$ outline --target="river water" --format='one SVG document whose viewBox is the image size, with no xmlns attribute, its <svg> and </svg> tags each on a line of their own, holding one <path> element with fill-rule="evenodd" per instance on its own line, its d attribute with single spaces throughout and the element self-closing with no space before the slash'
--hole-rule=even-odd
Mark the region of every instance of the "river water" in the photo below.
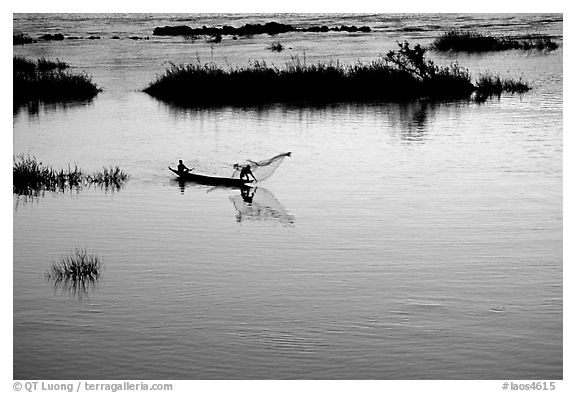
<svg viewBox="0 0 576 393">
<path fill-rule="evenodd" d="M 102 38 L 46 42 L 14 47 L 14 56 L 57 58 L 88 74 L 105 90 L 91 102 L 23 108 L 13 113 L 14 154 L 29 154 L 58 169 L 73 163 L 89 171 L 116 164 L 130 174 L 130 181 L 118 192 L 91 188 L 63 193 L 48 193 L 36 199 L 13 196 L 14 336 L 14 379 L 559 379 L 563 378 L 562 251 L 562 105 L 562 15 L 296 15 L 196 15 L 14 14 L 14 31 L 37 35 L 60 32 L 67 36 L 97 35 Z M 553 52 L 515 51 L 481 54 L 429 54 L 439 65 L 456 61 L 476 75 L 488 71 L 524 79 L 534 87 L 527 95 L 501 95 L 482 104 L 467 101 L 437 102 L 231 107 L 186 110 L 168 106 L 140 92 L 171 63 L 208 62 L 244 66 L 257 59 L 281 66 L 295 56 L 310 62 L 337 60 L 346 63 L 375 59 L 404 40 L 425 45 L 452 26 L 501 34 L 542 33 L 552 35 L 561 48 Z M 250 203 L 235 189 L 180 184 L 167 169 L 179 159 L 208 173 L 245 159 L 263 159 L 292 150 L 275 174 L 256 188 Z M 155 26 L 187 24 L 192 27 L 264 23 L 272 20 L 302 26 L 370 25 L 372 33 L 289 33 L 277 36 L 225 37 L 219 45 L 177 37 L 153 37 Z M 104 267 L 102 279 L 83 293 L 47 282 L 44 275 L 51 263 L 78 246 L 101 257 Z M 266 48 L 279 40 L 287 49 L 278 54 Z"/>
</svg>

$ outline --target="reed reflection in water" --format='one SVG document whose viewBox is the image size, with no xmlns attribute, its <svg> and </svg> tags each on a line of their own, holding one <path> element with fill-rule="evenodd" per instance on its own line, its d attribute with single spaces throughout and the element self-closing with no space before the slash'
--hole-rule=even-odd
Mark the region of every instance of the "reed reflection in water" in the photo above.
<svg viewBox="0 0 576 393">
<path fill-rule="evenodd" d="M 158 100 L 157 105 L 165 110 L 172 118 L 184 121 L 215 122 L 219 119 L 251 116 L 258 121 L 265 121 L 271 118 L 289 119 L 300 122 L 318 122 L 324 119 L 328 120 L 347 115 L 353 115 L 359 118 L 368 118 L 373 121 L 375 116 L 392 129 L 400 129 L 402 133 L 402 139 L 409 141 L 422 141 L 430 124 L 434 123 L 438 114 L 444 114 L 448 111 L 479 107 L 487 102 L 471 98 L 463 99 L 419 99 L 396 102 L 378 101 L 359 103 L 350 102 L 342 103 L 286 103 L 239 106 L 201 107 L 196 108 L 184 107 Z"/>
<path fill-rule="evenodd" d="M 59 111 L 66 112 L 72 110 L 80 109 L 89 107 L 93 105 L 93 99 L 58 101 L 50 101 L 34 99 L 35 100 L 19 101 L 14 101 L 13 106 L 13 117 L 21 116 L 24 112 L 29 116 L 27 117 L 38 119 L 41 113 L 46 114 Z"/>
</svg>

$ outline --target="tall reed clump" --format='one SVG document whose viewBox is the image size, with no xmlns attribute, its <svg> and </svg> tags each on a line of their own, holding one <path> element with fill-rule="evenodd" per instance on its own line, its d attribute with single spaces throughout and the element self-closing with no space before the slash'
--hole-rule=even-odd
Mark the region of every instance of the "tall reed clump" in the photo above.
<svg viewBox="0 0 576 393">
<path fill-rule="evenodd" d="M 120 189 L 129 178 L 127 174 L 118 167 L 104 168 L 102 172 L 95 172 L 92 174 L 86 174 L 75 164 L 72 168 L 69 164 L 67 169 L 63 169 L 57 170 L 49 166 L 45 165 L 34 157 L 19 155 L 14 158 L 13 173 L 13 192 L 19 195 L 29 195 L 33 196 L 42 191 L 62 191 L 70 189 L 79 189 L 85 185 L 95 184 L 107 188 Z"/>
<path fill-rule="evenodd" d="M 72 73 L 65 70 L 70 67 L 65 63 L 59 61 L 53 62 L 42 58 L 36 61 L 29 60 L 22 57 L 13 57 L 13 89 L 14 101 L 16 104 L 36 99 L 47 101 L 76 100 L 83 100 L 90 99 L 97 95 L 101 90 L 97 85 L 93 83 L 91 77 L 84 73 Z"/>
<path fill-rule="evenodd" d="M 243 105 L 276 102 L 317 101 L 360 101 L 405 99 L 423 97 L 460 97 L 469 95 L 474 88 L 469 72 L 455 64 L 448 66 L 438 66 L 424 57 L 425 50 L 417 44 L 413 49 L 406 43 L 401 43 L 398 51 L 391 51 L 386 55 L 367 64 L 358 62 L 352 65 L 344 65 L 338 62 L 310 64 L 296 56 L 282 68 L 267 65 L 264 61 L 251 62 L 248 67 L 230 67 L 224 70 L 213 63 L 205 64 L 172 65 L 167 71 L 143 91 L 158 99 L 185 106 L 235 104 Z"/>
<path fill-rule="evenodd" d="M 453 29 L 436 38 L 431 45 L 432 49 L 438 51 L 450 51 L 479 52 L 496 51 L 516 49 L 529 50 L 554 50 L 558 48 L 558 44 L 552 41 L 550 37 L 542 35 L 530 35 L 519 37 L 506 36 L 498 37 L 493 36 L 474 31 Z"/>
</svg>

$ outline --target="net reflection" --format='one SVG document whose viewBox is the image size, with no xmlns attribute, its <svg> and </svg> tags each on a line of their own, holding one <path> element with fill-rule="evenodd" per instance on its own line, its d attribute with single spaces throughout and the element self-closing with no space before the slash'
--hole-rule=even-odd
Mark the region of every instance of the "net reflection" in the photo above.
<svg viewBox="0 0 576 393">
<path fill-rule="evenodd" d="M 266 189 L 261 187 L 252 188 L 245 187 L 240 190 L 240 195 L 229 197 L 237 211 L 236 219 L 238 223 L 245 221 L 274 221 L 283 225 L 288 226 L 294 225 L 295 219 L 293 215 L 289 214 L 282 204 L 278 201 L 272 193 Z"/>
<path fill-rule="evenodd" d="M 187 188 L 206 189 L 206 193 L 211 193 L 217 190 L 234 190 L 235 195 L 229 197 L 233 204 L 236 210 L 236 221 L 239 223 L 250 221 L 265 221 L 278 223 L 285 226 L 293 226 L 295 222 L 295 217 L 287 211 L 280 201 L 276 198 L 272 192 L 262 187 L 244 187 L 208 186 L 196 182 L 179 179 L 175 179 L 170 182 L 178 187 L 180 193 L 184 194 Z"/>
</svg>

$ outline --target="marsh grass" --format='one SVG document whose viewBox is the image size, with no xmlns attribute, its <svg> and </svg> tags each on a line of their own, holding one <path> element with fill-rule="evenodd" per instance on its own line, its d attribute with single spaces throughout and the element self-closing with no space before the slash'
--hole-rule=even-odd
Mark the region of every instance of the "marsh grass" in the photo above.
<svg viewBox="0 0 576 393">
<path fill-rule="evenodd" d="M 144 91 L 153 97 L 179 105 L 188 106 L 192 105 L 251 104 L 281 102 L 329 102 L 386 100 L 408 99 L 422 97 L 460 97 L 469 95 L 474 88 L 469 72 L 455 63 L 448 66 L 438 66 L 424 58 L 425 50 L 418 45 L 411 49 L 408 43 L 402 43 L 398 51 L 393 51 L 369 63 L 358 62 L 351 65 L 345 65 L 338 62 L 323 62 L 311 64 L 296 56 L 282 68 L 273 65 L 269 66 L 265 61 L 253 61 L 246 67 L 231 67 L 224 69 L 213 63 L 201 64 L 199 60 L 195 64 L 181 65 L 172 64 L 163 75 L 149 85 Z"/>
<path fill-rule="evenodd" d="M 202 64 L 199 60 L 191 65 L 172 65 L 143 91 L 152 96 L 178 106 L 246 105 L 276 103 L 312 103 L 379 101 L 398 101 L 421 98 L 442 99 L 459 99 L 468 98 L 481 87 L 473 84 L 470 72 L 456 63 L 441 67 L 425 57 L 426 49 L 418 45 L 412 47 L 406 42 L 399 44 L 399 49 L 368 63 L 342 64 L 338 61 L 310 64 L 296 56 L 282 68 L 273 65 L 269 66 L 265 61 L 253 61 L 246 67 L 234 67 L 222 68 L 213 63 Z M 490 94 L 498 94 L 504 91 L 518 92 L 522 85 L 509 82 L 490 86 Z"/>
<path fill-rule="evenodd" d="M 41 58 L 37 60 L 36 65 L 38 71 L 41 72 L 45 72 L 55 70 L 61 70 L 69 68 L 69 64 L 62 62 L 58 59 L 55 60 L 57 61 L 50 61 L 44 58 Z"/>
<path fill-rule="evenodd" d="M 550 37 L 538 34 L 516 37 L 509 36 L 497 37 L 481 33 L 476 31 L 472 31 L 453 29 L 436 38 L 431 45 L 432 49 L 438 51 L 453 51 L 476 52 L 498 51 L 515 49 L 530 50 L 554 50 L 558 48 L 558 44 L 552 41 Z"/>
<path fill-rule="evenodd" d="M 486 73 L 480 75 L 477 79 L 477 92 L 483 95 L 498 95 L 504 92 L 515 93 L 525 93 L 531 89 L 529 85 L 521 80 L 521 79 L 505 78 L 499 76 L 491 73 Z"/>
<path fill-rule="evenodd" d="M 53 284 L 55 288 L 59 288 L 81 298 L 87 295 L 90 288 L 94 287 L 101 278 L 103 266 L 99 257 L 95 253 L 90 253 L 84 248 L 76 247 L 74 251 L 68 253 L 52 263 L 45 276 L 48 281 Z"/>
<path fill-rule="evenodd" d="M 23 73 L 28 75 L 37 72 L 45 72 L 55 70 L 62 70 L 70 67 L 67 63 L 62 62 L 58 59 L 55 61 L 51 61 L 44 58 L 40 58 L 36 61 L 32 61 L 20 56 L 15 56 L 13 59 L 13 64 L 14 72 Z"/>
<path fill-rule="evenodd" d="M 70 66 L 58 60 L 54 61 L 50 61 L 43 58 L 36 61 L 29 60 L 21 57 L 13 57 L 13 86 L 14 104 L 21 105 L 30 100 L 39 99 L 44 101 L 83 100 L 91 98 L 98 94 L 101 90 L 97 85 L 93 83 L 91 77 L 84 73 L 72 73 L 65 70 Z"/>
<path fill-rule="evenodd" d="M 82 184 L 84 175 L 77 165 L 73 167 L 69 165 L 67 169 L 56 170 L 49 166 L 45 165 L 34 157 L 20 155 L 14 158 L 13 173 L 13 191 L 18 194 L 25 195 L 31 195 L 40 190 L 55 191 L 63 191 L 67 189 L 79 188 Z"/>
<path fill-rule="evenodd" d="M 119 190 L 128 179 L 129 177 L 127 173 L 122 170 L 117 166 L 112 166 L 108 168 L 104 167 L 101 172 L 95 172 L 91 175 L 87 176 L 86 179 L 88 183 L 92 183 L 107 189 L 114 189 Z"/>
<path fill-rule="evenodd" d="M 100 186 L 107 189 L 119 190 L 130 177 L 118 167 L 103 168 L 102 172 L 97 171 L 91 174 L 86 174 L 75 164 L 74 166 L 68 165 L 68 169 L 63 169 L 57 170 L 49 166 L 45 165 L 34 157 L 19 155 L 14 158 L 13 173 L 13 192 L 19 195 L 34 196 L 40 195 L 43 191 L 62 191 L 75 189 L 78 190 L 83 186 L 93 184 Z"/>
</svg>

